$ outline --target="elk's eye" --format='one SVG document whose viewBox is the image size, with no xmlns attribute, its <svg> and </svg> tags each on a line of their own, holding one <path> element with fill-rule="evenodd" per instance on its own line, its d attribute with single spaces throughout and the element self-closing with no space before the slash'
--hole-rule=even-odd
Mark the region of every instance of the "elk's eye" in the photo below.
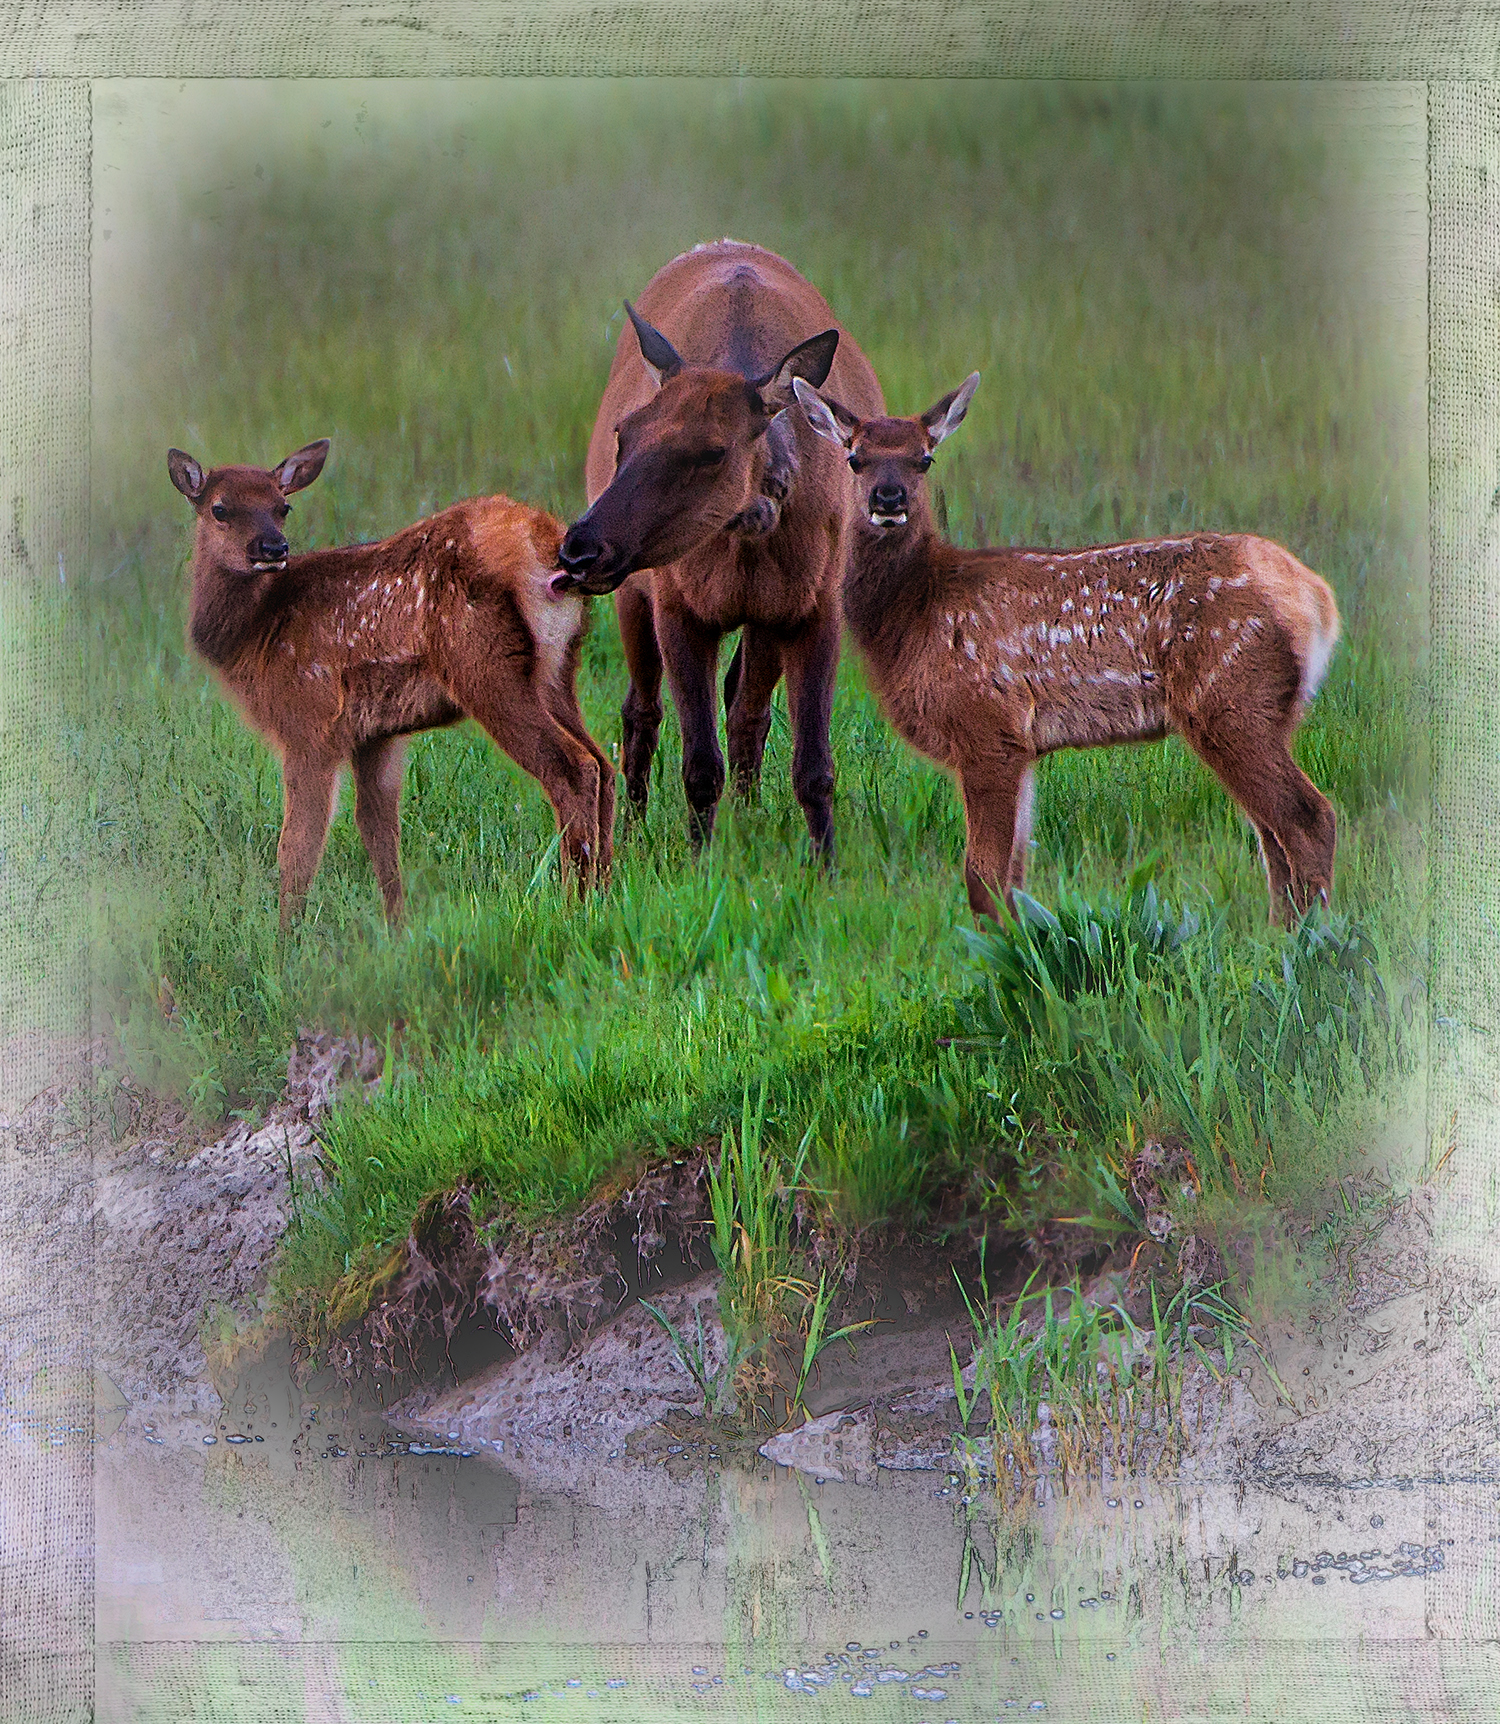
<svg viewBox="0 0 1500 1724">
<path fill-rule="evenodd" d="M 864 470 L 866 463 L 855 455 L 850 455 L 848 459 L 848 464 L 851 472 L 858 474 Z"/>
<path fill-rule="evenodd" d="M 283 502 L 274 511 L 279 519 L 285 519 L 291 511 L 291 506 Z"/>
<path fill-rule="evenodd" d="M 228 511 L 221 502 L 215 501 L 211 507 L 211 513 L 213 518 L 221 522 L 227 520 L 228 516 Z"/>
<path fill-rule="evenodd" d="M 727 450 L 722 447 L 700 450 L 692 459 L 692 466 L 703 468 L 710 468 L 718 465 L 723 462 L 727 454 Z"/>
<path fill-rule="evenodd" d="M 926 472 L 933 465 L 933 457 L 929 454 L 921 457 L 916 464 L 919 471 Z"/>
</svg>

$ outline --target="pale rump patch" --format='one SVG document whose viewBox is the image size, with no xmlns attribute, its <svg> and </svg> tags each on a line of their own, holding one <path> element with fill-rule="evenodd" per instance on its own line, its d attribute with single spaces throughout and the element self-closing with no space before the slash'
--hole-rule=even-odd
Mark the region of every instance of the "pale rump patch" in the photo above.
<svg viewBox="0 0 1500 1724">
<path fill-rule="evenodd" d="M 525 582 L 518 587 L 518 595 L 526 622 L 535 644 L 540 675 L 545 685 L 552 686 L 560 680 L 569 647 L 583 625 L 583 600 L 576 595 L 553 596 L 549 588 L 551 573 L 534 562 Z"/>
<path fill-rule="evenodd" d="M 1299 689 L 1300 698 L 1305 703 L 1310 703 L 1315 697 L 1325 677 L 1338 637 L 1338 628 L 1336 622 L 1333 628 L 1314 632 L 1310 642 L 1307 657 L 1303 665 Z"/>
<path fill-rule="evenodd" d="M 1313 699 L 1324 678 L 1341 630 L 1334 594 L 1325 582 L 1280 545 L 1246 534 L 1235 540 L 1249 585 L 1262 596 L 1268 609 L 1289 637 L 1299 668 L 1299 696 L 1304 705 Z"/>
</svg>

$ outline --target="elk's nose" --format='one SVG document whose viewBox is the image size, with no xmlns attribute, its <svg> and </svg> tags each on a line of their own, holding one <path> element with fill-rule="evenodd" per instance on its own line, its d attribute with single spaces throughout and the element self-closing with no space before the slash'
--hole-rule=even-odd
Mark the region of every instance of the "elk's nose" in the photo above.
<svg viewBox="0 0 1500 1724">
<path fill-rule="evenodd" d="M 575 578 L 582 578 L 599 562 L 604 550 L 602 543 L 591 533 L 579 530 L 575 525 L 565 536 L 559 550 L 559 562 L 562 569 Z"/>
<path fill-rule="evenodd" d="M 897 484 L 881 483 L 874 488 L 871 495 L 872 512 L 884 515 L 895 515 L 905 511 L 907 499 L 904 487 Z"/>
<path fill-rule="evenodd" d="M 288 543 L 284 536 L 278 533 L 272 534 L 263 533 L 253 540 L 249 548 L 251 562 L 256 563 L 277 563 L 285 561 L 288 555 Z"/>
</svg>

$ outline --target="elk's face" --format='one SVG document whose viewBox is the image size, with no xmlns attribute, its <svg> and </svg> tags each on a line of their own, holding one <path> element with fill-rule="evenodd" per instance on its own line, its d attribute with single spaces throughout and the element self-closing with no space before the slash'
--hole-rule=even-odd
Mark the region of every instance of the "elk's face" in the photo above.
<svg viewBox="0 0 1500 1724">
<path fill-rule="evenodd" d="M 859 518 L 877 532 L 884 533 L 907 526 L 917 498 L 925 494 L 925 475 L 932 464 L 931 441 L 919 421 L 900 419 L 878 419 L 862 423 L 848 451 L 848 466 L 852 475 Z"/>
<path fill-rule="evenodd" d="M 290 512 L 287 496 L 315 480 L 329 451 L 326 439 L 301 449 L 271 470 L 234 465 L 205 472 L 197 461 L 175 448 L 168 453 L 169 473 L 176 488 L 192 503 L 197 519 L 198 549 L 207 553 L 213 567 L 228 575 L 250 577 L 285 569 L 290 549 L 282 526 Z"/>
<path fill-rule="evenodd" d="M 563 538 L 551 590 L 599 595 L 615 590 L 631 572 L 673 563 L 719 533 L 750 518 L 765 518 L 756 507 L 769 460 L 767 434 L 778 413 L 794 404 L 793 378 L 822 383 L 832 365 L 839 331 L 827 330 L 798 344 L 765 376 L 750 380 L 726 371 L 687 365 L 668 340 L 627 305 L 645 367 L 657 389 L 653 398 L 618 423 L 616 470 L 609 485 Z"/>
<path fill-rule="evenodd" d="M 794 384 L 797 400 L 815 432 L 844 450 L 854 483 L 858 522 L 866 529 L 881 535 L 898 532 L 913 523 L 927 521 L 926 478 L 936 446 L 962 422 L 980 378 L 974 372 L 959 389 L 948 394 L 926 412 L 914 418 L 881 418 L 861 421 L 840 404 L 800 381 Z"/>
<path fill-rule="evenodd" d="M 724 529 L 753 502 L 761 465 L 761 443 L 772 418 L 754 385 L 730 374 L 696 369 L 667 380 L 652 400 L 624 418 L 617 428 L 617 466 L 612 482 L 567 533 L 560 549 L 561 574 L 553 578 L 554 589 L 597 594 L 613 591 L 631 572 L 675 562 Z"/>
</svg>

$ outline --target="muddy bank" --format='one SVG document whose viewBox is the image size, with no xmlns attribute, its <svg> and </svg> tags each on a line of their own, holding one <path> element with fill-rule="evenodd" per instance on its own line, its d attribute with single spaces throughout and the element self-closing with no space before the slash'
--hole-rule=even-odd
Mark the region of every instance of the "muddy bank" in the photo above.
<svg viewBox="0 0 1500 1724">
<path fill-rule="evenodd" d="M 625 1469 L 679 1473 L 698 1464 L 758 1465 L 770 1431 L 743 1432 L 701 1417 L 702 1399 L 662 1327 L 639 1302 L 643 1293 L 686 1334 L 702 1329 L 710 1369 L 724 1358 L 713 1278 L 693 1256 L 690 1222 L 699 1200 L 692 1166 L 659 1170 L 556 1236 L 536 1235 L 490 1253 L 487 1282 L 475 1277 L 463 1321 L 443 1331 L 456 1255 L 416 1249 L 388 1307 L 408 1318 L 423 1301 L 441 1346 L 418 1358 L 432 1374 L 420 1385 L 375 1373 L 372 1410 L 402 1440 L 486 1455 L 528 1486 L 611 1499 Z M 236 1342 L 264 1317 L 267 1269 L 291 1212 L 292 1189 L 322 1179 L 316 1128 L 339 1085 L 379 1082 L 376 1049 L 308 1035 L 290 1057 L 287 1091 L 265 1120 L 218 1135 L 192 1132 L 185 1117 L 123 1089 L 101 1110 L 91 1077 L 108 1050 L 84 1050 L 58 1082 L 8 1119 L 1 1145 L 28 1164 L 29 1210 L 6 1219 L 55 1257 L 83 1227 L 92 1232 L 100 1406 L 113 1421 L 174 1431 L 188 1443 L 227 1431 L 222 1386 L 234 1376 Z M 1421 1187 L 1341 1261 L 1342 1286 L 1323 1288 L 1300 1322 L 1284 1321 L 1266 1337 L 1290 1407 L 1261 1364 L 1240 1354 L 1223 1386 L 1195 1364 L 1183 1383 L 1190 1442 L 1176 1469 L 1182 1478 L 1248 1483 L 1307 1501 L 1342 1487 L 1489 1479 L 1500 1473 L 1495 1384 L 1500 1376 L 1500 1309 L 1488 1267 L 1433 1249 L 1433 1188 Z M 766 1457 L 819 1477 L 870 1485 L 886 1473 L 947 1468 L 958 1423 L 948 1342 L 967 1358 L 968 1323 L 947 1262 L 913 1248 L 862 1260 L 839 1320 L 871 1316 L 876 1328 L 822 1355 L 804 1400 L 812 1426 L 775 1435 Z M 1118 1260 L 1097 1268 L 1089 1291 L 1101 1299 L 1133 1296 Z"/>
<path fill-rule="evenodd" d="M 527 1482 L 607 1502 L 617 1494 L 620 1465 L 634 1459 L 673 1475 L 710 1465 L 747 1464 L 755 1453 L 814 1477 L 873 1486 L 883 1473 L 949 1469 L 961 1423 L 951 1376 L 949 1342 L 967 1359 L 969 1328 L 948 1267 L 909 1256 L 865 1263 L 844 1314 L 880 1313 L 876 1329 L 825 1354 L 806 1396 L 807 1422 L 779 1434 L 747 1433 L 703 1417 L 703 1400 L 661 1326 L 636 1300 L 580 1337 L 492 1363 L 454 1386 L 427 1386 L 395 1403 L 387 1417 L 403 1433 L 485 1451 Z M 1497 1289 L 1485 1265 L 1432 1250 L 1432 1188 L 1422 1188 L 1392 1210 L 1342 1267 L 1343 1288 L 1325 1287 L 1301 1321 L 1282 1320 L 1266 1336 L 1276 1377 L 1242 1347 L 1231 1371 L 1194 1361 L 1181 1374 L 1181 1417 L 1187 1435 L 1170 1468 L 1179 1481 L 1251 1486 L 1312 1507 L 1343 1490 L 1500 1482 L 1500 1417 L 1482 1385 L 1500 1381 L 1500 1328 Z M 702 1330 L 710 1370 L 725 1357 L 712 1274 L 650 1293 L 653 1303 L 686 1335 Z M 1117 1266 L 1107 1265 L 1083 1291 L 1103 1301 L 1131 1293 Z M 982 1453 L 985 1420 L 982 1406 L 967 1432 Z"/>
<path fill-rule="evenodd" d="M 186 1112 L 118 1079 L 107 1042 L 53 1049 L 49 1085 L 15 1102 L 0 1123 L 0 1149 L 13 1175 L 2 1184 L 7 1212 L 0 1220 L 7 1238 L 25 1241 L 38 1286 L 74 1288 L 81 1299 L 69 1358 L 76 1369 L 94 1371 L 99 1412 L 169 1422 L 187 1438 L 212 1430 L 223 1408 L 208 1354 L 263 1319 L 268 1267 L 289 1220 L 294 1182 L 305 1189 L 323 1178 L 315 1127 L 343 1083 L 369 1083 L 380 1067 L 373 1043 L 355 1047 L 326 1035 L 306 1035 L 290 1057 L 287 1089 L 262 1123 L 235 1122 L 226 1133 L 195 1127 Z M 27 1381 L 31 1366 L 23 1328 L 8 1329 L 0 1366 L 11 1383 Z"/>
</svg>

